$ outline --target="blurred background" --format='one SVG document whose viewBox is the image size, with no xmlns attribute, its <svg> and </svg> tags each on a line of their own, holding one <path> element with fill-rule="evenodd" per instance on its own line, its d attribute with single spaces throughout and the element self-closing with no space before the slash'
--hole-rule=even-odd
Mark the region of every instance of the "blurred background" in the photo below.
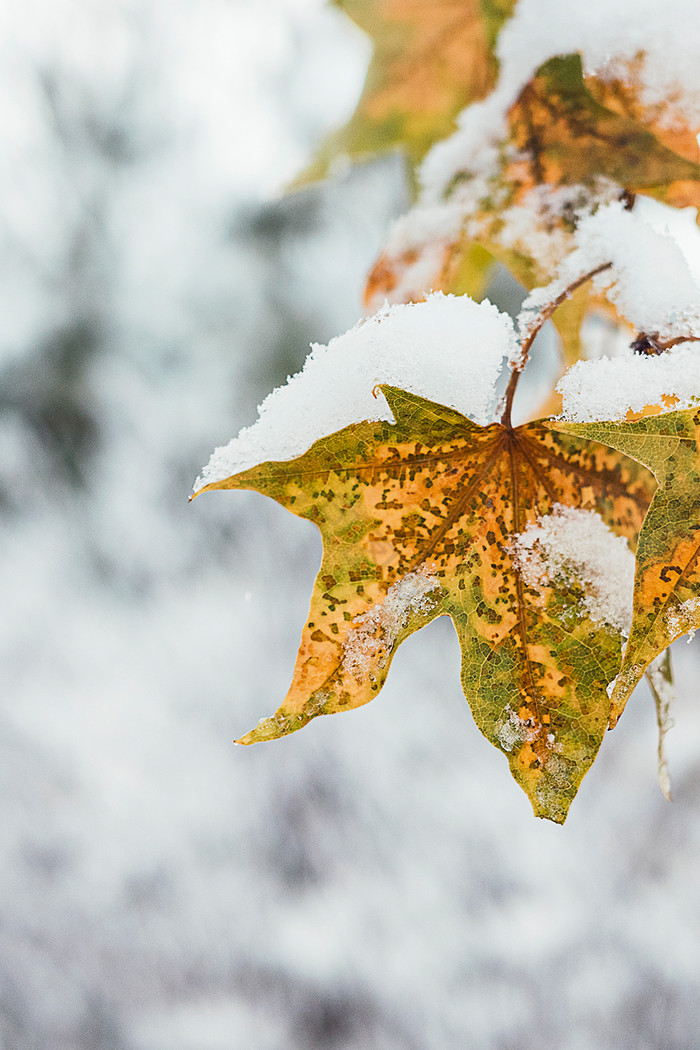
<svg viewBox="0 0 700 1050">
<path fill-rule="evenodd" d="M 668 747 L 675 802 L 666 804 L 656 782 L 656 729 L 652 700 L 641 688 L 585 781 L 564 828 L 537 821 L 499 754 L 477 732 L 459 687 L 459 652 L 450 623 L 440 621 L 403 644 L 378 701 L 273 744 L 235 749 L 232 740 L 276 709 L 287 688 L 320 550 L 316 529 L 253 493 L 212 493 L 188 505 L 192 481 L 212 450 L 254 419 L 259 400 L 302 364 L 311 340 L 324 342 L 359 319 L 362 283 L 389 223 L 407 204 L 401 166 L 395 159 L 338 174 L 332 182 L 288 198 L 281 193 L 325 133 L 351 113 L 364 78 L 370 43 L 340 13 L 314 0 L 28 0 L 0 7 L 0 782 L 0 1050 L 527 1050 L 544 1047 L 697 1050 L 700 1027 L 700 721 L 696 646 L 675 646 L 679 696 Z"/>
</svg>

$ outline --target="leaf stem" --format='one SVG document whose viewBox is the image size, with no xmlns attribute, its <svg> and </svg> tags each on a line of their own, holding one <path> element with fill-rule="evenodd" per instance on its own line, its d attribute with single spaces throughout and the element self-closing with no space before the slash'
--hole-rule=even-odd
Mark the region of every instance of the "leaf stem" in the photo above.
<svg viewBox="0 0 700 1050">
<path fill-rule="evenodd" d="M 542 327 L 560 305 L 574 293 L 584 283 L 612 266 L 612 260 L 602 264 L 578 278 L 542 308 L 536 323 L 521 346 L 520 360 L 513 368 L 504 397 L 504 409 L 501 422 L 504 427 L 512 430 L 511 415 L 513 401 L 519 378 L 527 363 L 532 346 Z"/>
</svg>

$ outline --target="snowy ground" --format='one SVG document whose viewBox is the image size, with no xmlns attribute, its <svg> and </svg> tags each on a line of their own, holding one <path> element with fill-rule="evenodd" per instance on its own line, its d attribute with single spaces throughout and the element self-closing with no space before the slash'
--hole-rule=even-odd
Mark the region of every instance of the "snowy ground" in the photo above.
<svg viewBox="0 0 700 1050">
<path fill-rule="evenodd" d="M 325 341 L 357 320 L 362 276 L 401 200 L 399 170 L 391 164 L 360 172 L 328 190 L 281 203 L 273 197 L 328 125 L 348 113 L 361 82 L 367 45 L 317 0 L 31 1 L 0 12 L 3 153 L 0 240 L 0 577 L 2 581 L 0 757 L 0 1049 L 5 1050 L 462 1050 L 695 1048 L 700 1027 L 700 733 L 695 646 L 676 646 L 680 696 L 668 744 L 675 802 L 667 805 L 656 783 L 654 708 L 641 690 L 588 775 L 564 829 L 536 821 L 501 757 L 475 729 L 458 684 L 458 648 L 450 626 L 439 621 L 401 647 L 382 698 L 355 713 L 323 720 L 276 744 L 234 749 L 232 740 L 274 710 L 288 683 L 319 552 L 316 530 L 254 494 L 214 493 L 187 505 L 191 482 L 211 451 L 254 418 L 257 401 L 302 363 L 310 339 Z"/>
</svg>

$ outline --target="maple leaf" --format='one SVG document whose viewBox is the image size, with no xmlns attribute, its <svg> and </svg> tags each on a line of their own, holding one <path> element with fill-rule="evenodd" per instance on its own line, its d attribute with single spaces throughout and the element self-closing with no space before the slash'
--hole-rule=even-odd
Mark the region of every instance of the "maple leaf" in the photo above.
<svg viewBox="0 0 700 1050">
<path fill-rule="evenodd" d="M 266 463 L 200 489 L 253 489 L 271 497 L 296 514 L 317 523 L 323 537 L 323 555 L 289 693 L 278 710 L 238 742 L 268 741 L 299 729 L 316 716 L 355 708 L 370 701 L 383 686 L 394 652 L 404 639 L 439 615 L 452 618 L 462 650 L 462 685 L 480 731 L 508 757 L 513 775 L 527 793 L 536 814 L 562 823 L 584 774 L 595 757 L 608 722 L 609 704 L 605 686 L 619 668 L 622 641 L 618 630 L 588 613 L 580 583 L 562 575 L 530 583 L 517 566 L 513 544 L 527 526 L 560 506 L 596 510 L 610 529 L 634 543 L 654 487 L 651 475 L 637 463 L 597 443 L 551 432 L 544 424 L 478 426 L 460 413 L 391 386 L 380 386 L 396 421 L 356 423 L 316 442 L 306 453 L 288 461 Z"/>
<path fill-rule="evenodd" d="M 567 250 L 571 250 L 579 216 L 590 212 L 612 192 L 630 201 L 640 192 L 676 207 L 700 206 L 700 151 L 692 130 L 676 121 L 671 131 L 664 122 L 665 112 L 638 103 L 641 88 L 616 80 L 604 81 L 584 76 L 579 54 L 550 58 L 525 85 L 506 115 L 507 131 L 500 144 L 497 168 L 489 174 L 483 195 L 475 202 L 470 188 L 484 174 L 469 167 L 457 169 L 443 192 L 443 205 L 461 208 L 462 192 L 466 190 L 462 229 L 439 244 L 428 232 L 425 241 L 396 253 L 383 252 L 370 272 L 365 291 L 365 304 L 371 308 L 384 301 L 418 301 L 428 288 L 479 297 L 483 292 L 488 260 L 502 263 L 527 290 L 547 284 Z M 619 320 L 613 306 L 586 287 L 553 318 L 563 343 L 565 361 L 570 365 L 581 356 L 579 330 L 584 315 L 591 305 Z M 522 230 L 523 209 L 529 215 L 532 229 Z M 474 268 L 475 247 L 481 250 Z M 568 189 L 561 201 L 557 193 Z"/>
<path fill-rule="evenodd" d="M 649 416 L 632 422 L 552 423 L 557 431 L 602 442 L 647 466 L 657 478 L 658 486 L 640 533 L 636 561 L 632 627 L 621 667 L 611 695 L 611 727 L 617 722 L 631 694 L 649 666 L 676 639 L 700 627 L 700 429 L 700 412 L 695 408 Z"/>
<path fill-rule="evenodd" d="M 508 166 L 519 193 L 535 185 L 589 184 L 601 176 L 611 179 L 631 193 L 642 192 L 679 207 L 700 204 L 700 154 L 696 143 L 689 158 L 688 132 L 672 136 L 653 124 L 650 114 L 640 123 L 640 109 L 633 104 L 635 96 L 631 86 L 610 80 L 605 86 L 595 78 L 584 78 L 580 55 L 553 58 L 545 63 L 522 92 L 509 113 L 511 160 Z"/>
<path fill-rule="evenodd" d="M 515 0 L 333 0 L 339 7 L 374 39 L 374 52 L 358 107 L 347 125 L 329 138 L 299 183 L 324 176 L 335 156 L 370 156 L 402 146 L 413 163 L 419 161 L 431 146 L 454 130 L 454 118 L 467 104 L 484 96 L 492 87 L 498 74 L 494 48 L 498 31 L 511 14 Z"/>
</svg>

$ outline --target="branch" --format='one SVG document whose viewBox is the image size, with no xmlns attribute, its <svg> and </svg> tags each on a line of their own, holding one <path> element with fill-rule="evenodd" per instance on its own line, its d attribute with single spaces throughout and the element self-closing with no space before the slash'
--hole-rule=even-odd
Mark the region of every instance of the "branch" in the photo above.
<svg viewBox="0 0 700 1050">
<path fill-rule="evenodd" d="M 584 283 L 612 266 L 612 261 L 600 265 L 591 271 L 579 277 L 542 308 L 535 324 L 522 344 L 520 360 L 513 368 L 505 394 L 505 403 L 501 422 L 504 427 L 511 428 L 511 412 L 515 392 L 519 378 L 527 363 L 532 346 L 542 327 L 560 305 L 574 293 Z"/>
</svg>

